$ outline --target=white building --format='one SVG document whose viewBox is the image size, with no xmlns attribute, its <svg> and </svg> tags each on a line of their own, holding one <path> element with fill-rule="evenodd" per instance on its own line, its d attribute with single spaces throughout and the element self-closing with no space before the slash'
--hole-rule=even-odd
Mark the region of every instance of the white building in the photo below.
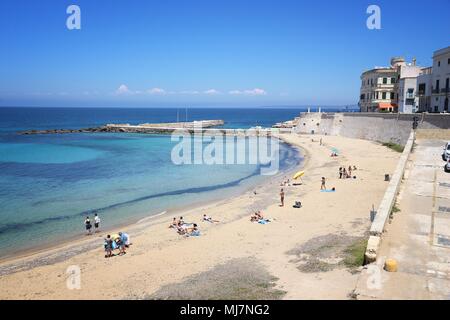
<svg viewBox="0 0 450 320">
<path fill-rule="evenodd" d="M 403 113 L 415 113 L 418 109 L 418 98 L 416 97 L 417 79 L 421 72 L 422 68 L 415 65 L 415 58 L 411 64 L 400 65 L 398 73 L 399 75 L 399 79 L 397 88 L 398 98 L 398 112 Z"/>
<path fill-rule="evenodd" d="M 420 75 L 417 78 L 416 100 L 417 112 L 432 112 L 431 103 L 431 97 L 432 75 L 432 67 L 422 68 Z"/>
<path fill-rule="evenodd" d="M 431 108 L 431 112 L 449 112 L 450 85 L 449 81 L 450 77 L 450 45 L 449 47 L 438 50 L 434 52 L 433 58 L 432 77 Z"/>
<path fill-rule="evenodd" d="M 361 83 L 359 104 L 361 112 L 397 112 L 398 108 L 397 99 L 397 89 L 398 67 L 404 64 L 404 58 L 392 58 L 390 67 L 375 67 L 375 68 L 364 72 L 361 76 Z"/>
</svg>

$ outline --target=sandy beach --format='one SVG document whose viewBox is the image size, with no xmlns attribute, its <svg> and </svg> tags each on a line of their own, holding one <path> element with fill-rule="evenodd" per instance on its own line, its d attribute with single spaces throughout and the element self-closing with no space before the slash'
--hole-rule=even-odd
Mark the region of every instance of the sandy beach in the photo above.
<svg viewBox="0 0 450 320">
<path fill-rule="evenodd" d="M 280 181 L 269 182 L 239 196 L 181 212 L 185 221 L 198 223 L 202 236 L 185 238 L 168 228 L 173 216 L 163 215 L 143 221 L 127 228 L 133 243 L 126 255 L 105 259 L 102 247 L 104 233 L 89 237 L 83 237 L 78 242 L 0 263 L 0 299 L 193 299 L 198 298 L 253 299 L 349 299 L 356 284 L 359 270 L 353 260 L 364 243 L 370 223 L 369 217 L 372 206 L 377 207 L 387 186 L 383 175 L 393 173 L 400 154 L 374 142 L 334 136 L 306 135 L 280 135 L 282 139 L 300 148 L 305 160 L 300 169 L 305 171 L 302 184 L 283 187 L 286 195 L 284 208 L 279 206 Z M 67 289 L 67 268 L 74 265 L 81 267 L 81 289 Z M 338 170 L 340 166 L 357 166 L 356 179 L 339 179 Z M 249 216 L 255 210 L 260 210 L 273 221 L 264 225 L 249 222 Z M 327 189 L 336 188 L 334 193 L 320 192 L 321 176 L 327 177 Z M 204 212 L 221 222 L 216 224 L 200 221 Z M 339 150 L 339 157 L 330 157 L 332 147 Z M 301 201 L 303 206 L 299 209 L 291 207 L 295 201 Z M 318 143 L 321 137 L 324 145 Z"/>
</svg>

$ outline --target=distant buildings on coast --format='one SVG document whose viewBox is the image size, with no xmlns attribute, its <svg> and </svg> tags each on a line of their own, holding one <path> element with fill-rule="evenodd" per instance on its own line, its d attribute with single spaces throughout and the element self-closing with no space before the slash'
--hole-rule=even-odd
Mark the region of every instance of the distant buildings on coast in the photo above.
<svg viewBox="0 0 450 320">
<path fill-rule="evenodd" d="M 397 112 L 404 113 L 427 112 L 434 113 L 449 112 L 450 86 L 450 46 L 436 51 L 433 53 L 433 65 L 430 67 L 425 67 L 417 66 L 414 58 L 409 64 L 401 57 L 393 57 L 389 67 L 379 67 L 363 72 L 361 76 L 361 84 L 359 106 L 361 112 Z"/>
</svg>

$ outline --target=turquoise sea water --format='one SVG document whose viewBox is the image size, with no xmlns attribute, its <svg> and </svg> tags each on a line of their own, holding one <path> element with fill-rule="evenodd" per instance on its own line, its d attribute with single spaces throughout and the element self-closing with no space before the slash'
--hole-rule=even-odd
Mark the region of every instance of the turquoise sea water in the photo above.
<svg viewBox="0 0 450 320">
<path fill-rule="evenodd" d="M 177 142 L 171 141 L 170 136 L 159 135 L 119 134 L 104 133 L 100 134 L 37 135 L 33 136 L 18 135 L 16 131 L 28 129 L 69 128 L 88 127 L 112 122 L 131 123 L 173 121 L 174 110 L 128 109 L 50 109 L 0 108 L 0 256 L 5 256 L 31 247 L 51 244 L 84 233 L 84 216 L 98 212 L 104 228 L 125 224 L 156 213 L 234 194 L 267 178 L 260 175 L 259 164 L 233 165 L 175 165 L 171 160 L 171 151 Z M 299 114 L 299 110 L 268 110 L 259 115 L 246 109 L 236 109 L 232 112 L 220 109 L 197 109 L 189 111 L 199 119 L 223 119 L 228 127 L 249 127 L 256 124 L 269 125 L 277 121 L 288 120 Z M 280 169 L 285 170 L 299 164 L 301 157 L 295 150 L 283 144 L 280 150 Z"/>
</svg>

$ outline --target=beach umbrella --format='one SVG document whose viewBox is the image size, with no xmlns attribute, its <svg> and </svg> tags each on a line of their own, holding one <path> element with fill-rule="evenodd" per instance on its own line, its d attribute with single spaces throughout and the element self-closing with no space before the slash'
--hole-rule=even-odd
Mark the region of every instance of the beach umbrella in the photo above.
<svg viewBox="0 0 450 320">
<path fill-rule="evenodd" d="M 120 238 L 120 235 L 118 234 L 112 234 L 111 237 L 111 238 L 114 242 L 117 238 Z"/>
<path fill-rule="evenodd" d="M 295 180 L 302 177 L 305 173 L 304 171 L 300 171 L 296 173 L 293 177 L 294 181 Z"/>
</svg>

